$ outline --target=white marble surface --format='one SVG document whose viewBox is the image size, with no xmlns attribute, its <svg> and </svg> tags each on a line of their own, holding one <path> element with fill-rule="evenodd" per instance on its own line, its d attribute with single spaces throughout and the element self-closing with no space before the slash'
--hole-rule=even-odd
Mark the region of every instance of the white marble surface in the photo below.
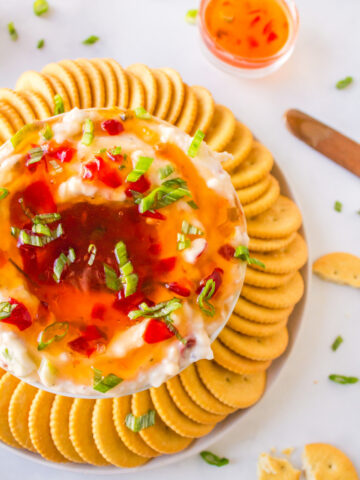
<svg viewBox="0 0 360 480">
<path fill-rule="evenodd" d="M 13 87 L 19 74 L 26 69 L 39 69 L 48 62 L 66 58 L 101 56 L 114 57 L 125 66 L 135 62 L 143 62 L 154 67 L 171 66 L 179 70 L 188 84 L 203 84 L 212 91 L 217 101 L 229 106 L 273 152 L 277 161 L 297 191 L 308 229 L 312 259 L 326 252 L 340 250 L 360 254 L 360 216 L 355 213 L 360 207 L 359 179 L 337 166 L 299 142 L 286 131 L 282 118 L 283 111 L 291 107 L 298 107 L 360 141 L 360 65 L 359 61 L 360 31 L 359 27 L 360 7 L 358 0 L 302 0 L 298 2 L 301 24 L 297 45 L 293 57 L 280 71 L 265 79 L 253 81 L 232 78 L 210 66 L 200 52 L 195 29 L 183 21 L 186 10 L 197 6 L 197 0 L 50 0 L 51 12 L 46 17 L 38 18 L 33 15 L 30 0 L 0 1 L 0 86 Z M 360 472 L 360 385 L 342 386 L 329 382 L 326 376 L 330 373 L 360 376 L 359 348 L 360 342 L 360 291 L 322 282 L 314 277 L 309 299 L 309 309 L 292 355 L 274 388 L 267 393 L 259 408 L 254 409 L 237 428 L 210 447 L 212 451 L 230 458 L 230 465 L 219 470 L 206 464 L 197 456 L 175 465 L 147 473 L 147 480 L 195 478 L 204 475 L 207 479 L 230 478 L 254 479 L 256 459 L 259 453 L 274 446 L 281 448 L 295 446 L 300 451 L 304 443 L 317 441 L 332 442 L 349 453 Z M 83 475 L 65 473 L 24 460 L 4 449 L 0 449 L 1 480 L 10 480 L 27 476 L 27 480 L 50 479 L 83 479 Z M 335 90 L 334 83 L 347 75 L 354 75 L 355 83 L 345 91 Z M 19 33 L 19 39 L 15 44 L 9 40 L 6 28 L 8 21 L 14 21 Z M 98 34 L 102 40 L 94 46 L 83 46 L 80 41 L 91 34 Z M 335 354 L 329 346 L 339 333 L 346 340 Z M 334 200 L 340 200 L 344 206 L 341 215 L 333 210 Z M 42 51 L 34 48 L 39 38 L 46 38 L 46 46 Z M 144 474 L 134 474 L 133 478 L 145 478 Z"/>
</svg>

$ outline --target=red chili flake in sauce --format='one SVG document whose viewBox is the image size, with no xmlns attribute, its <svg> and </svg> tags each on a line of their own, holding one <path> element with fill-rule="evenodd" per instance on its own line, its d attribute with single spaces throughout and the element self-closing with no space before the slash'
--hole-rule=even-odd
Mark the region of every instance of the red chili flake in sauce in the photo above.
<svg viewBox="0 0 360 480">
<path fill-rule="evenodd" d="M 175 267 L 176 261 L 176 257 L 168 257 L 170 258 L 165 258 L 158 261 L 156 265 L 154 266 L 154 270 L 158 273 L 164 273 L 172 271 Z"/>
<path fill-rule="evenodd" d="M 147 304 L 149 304 L 144 295 L 139 291 L 127 297 L 123 297 L 123 291 L 121 290 L 118 294 L 118 298 L 114 301 L 112 307 L 126 315 L 131 311 L 137 309 L 142 302 L 146 301 Z"/>
<path fill-rule="evenodd" d="M 124 127 L 122 123 L 119 121 L 115 119 L 108 119 L 110 120 L 106 120 L 101 123 L 101 128 L 105 131 L 110 135 L 113 136 L 118 135 L 124 131 Z"/>
<path fill-rule="evenodd" d="M 101 331 L 94 325 L 88 325 L 81 335 L 75 339 L 68 343 L 69 347 L 73 350 L 89 357 L 96 351 L 96 344 L 94 344 L 94 341 L 98 340 L 104 337 Z"/>
<path fill-rule="evenodd" d="M 227 260 L 231 260 L 234 257 L 235 249 L 234 247 L 228 244 L 225 244 L 219 248 L 218 253 L 222 256 Z"/>
<path fill-rule="evenodd" d="M 155 219 L 162 220 L 166 220 L 166 216 L 161 213 L 157 211 L 152 211 L 154 212 L 148 211 L 139 214 L 145 217 Z"/>
<path fill-rule="evenodd" d="M 272 26 L 272 20 L 271 20 L 264 26 L 263 30 L 263 34 L 268 35 L 266 34 L 270 33 Z"/>
<path fill-rule="evenodd" d="M 130 183 L 128 188 L 125 191 L 126 196 L 130 198 L 132 197 L 132 195 L 131 191 L 134 191 L 139 193 L 143 193 L 147 191 L 150 187 L 151 185 L 148 179 L 143 175 L 135 182 L 131 183 Z"/>
<path fill-rule="evenodd" d="M 206 285 L 207 281 L 211 279 L 214 280 L 215 284 L 215 288 L 214 293 L 215 294 L 219 288 L 222 282 L 222 276 L 224 272 L 222 269 L 217 267 L 213 271 L 209 276 L 204 279 L 200 281 L 200 284 L 196 292 L 197 293 L 199 294 L 204 286 Z"/>
<path fill-rule="evenodd" d="M 165 287 L 169 290 L 180 296 L 185 297 L 191 296 L 190 295 L 190 289 L 176 282 L 165 283 Z"/>
<path fill-rule="evenodd" d="M 21 331 L 25 330 L 32 325 L 32 321 L 31 316 L 28 310 L 25 305 L 12 298 L 8 300 L 11 305 L 17 305 L 12 311 L 9 317 L 1 320 L 1 322 L 13 325 L 17 327 Z"/>
<path fill-rule="evenodd" d="M 169 330 L 165 323 L 160 320 L 156 319 L 151 319 L 148 324 L 145 330 L 143 337 L 145 342 L 149 344 L 152 344 L 160 342 L 170 338 L 174 336 L 174 333 Z"/>
<path fill-rule="evenodd" d="M 248 37 L 248 42 L 250 47 L 255 48 L 259 46 L 259 42 L 253 37 L 251 36 Z"/>
<path fill-rule="evenodd" d="M 96 304 L 95 304 L 91 312 L 91 318 L 95 319 L 104 320 L 104 316 L 107 308 L 104 304 L 98 303 Z"/>
<path fill-rule="evenodd" d="M 252 27 L 259 22 L 261 17 L 258 15 L 250 22 L 250 26 Z"/>
<path fill-rule="evenodd" d="M 277 39 L 278 37 L 278 35 L 274 32 L 270 32 L 269 37 L 268 35 L 267 42 L 269 43 Z"/>
</svg>

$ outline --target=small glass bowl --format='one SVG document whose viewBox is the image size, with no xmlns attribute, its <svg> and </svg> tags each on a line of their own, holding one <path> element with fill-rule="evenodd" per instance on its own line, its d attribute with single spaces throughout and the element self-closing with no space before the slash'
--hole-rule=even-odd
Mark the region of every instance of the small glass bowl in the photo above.
<svg viewBox="0 0 360 480">
<path fill-rule="evenodd" d="M 198 19 L 198 26 L 201 39 L 202 50 L 211 63 L 226 72 L 239 77 L 246 78 L 260 78 L 270 74 L 280 68 L 290 57 L 294 49 L 295 43 L 297 36 L 299 24 L 299 15 L 294 0 L 280 0 L 287 14 L 289 23 L 289 36 L 284 46 L 274 55 L 264 58 L 252 58 L 235 55 L 228 52 L 218 45 L 210 35 L 207 29 L 205 21 L 205 11 L 210 0 L 201 0 Z"/>
</svg>

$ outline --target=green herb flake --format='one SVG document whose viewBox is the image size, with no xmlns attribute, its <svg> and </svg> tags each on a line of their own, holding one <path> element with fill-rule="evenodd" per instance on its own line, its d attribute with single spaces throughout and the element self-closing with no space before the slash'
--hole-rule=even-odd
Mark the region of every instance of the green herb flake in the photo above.
<svg viewBox="0 0 360 480">
<path fill-rule="evenodd" d="M 90 45 L 94 44 L 100 40 L 100 37 L 99 37 L 95 35 L 92 35 L 90 36 L 81 42 L 85 45 Z"/>
<path fill-rule="evenodd" d="M 250 265 L 255 265 L 265 269 L 266 267 L 264 263 L 254 258 L 250 257 L 249 251 L 247 247 L 242 245 L 241 245 L 236 248 L 234 255 L 235 258 L 245 261 Z"/>
<path fill-rule="evenodd" d="M 63 253 L 61 253 L 59 257 L 55 260 L 53 270 L 54 271 L 53 275 L 53 279 L 54 279 L 56 283 L 60 283 L 61 277 L 63 271 L 66 266 L 71 264 L 75 261 L 76 257 L 75 252 L 73 248 L 70 248 L 67 256 Z"/>
<path fill-rule="evenodd" d="M 115 147 L 110 150 L 110 154 L 115 156 L 116 155 L 120 155 L 122 151 L 122 147 L 120 146 L 116 146 L 118 147 Z"/>
<path fill-rule="evenodd" d="M 125 424 L 127 428 L 136 433 L 142 430 L 150 427 L 154 425 L 155 423 L 156 414 L 155 410 L 148 410 L 148 412 L 138 417 L 135 416 L 131 413 L 127 414 L 125 420 Z"/>
<path fill-rule="evenodd" d="M 209 451 L 204 451 L 200 452 L 200 455 L 206 463 L 219 467 L 225 466 L 225 465 L 229 464 L 229 460 L 226 458 L 221 458 Z"/>
<path fill-rule="evenodd" d="M 41 234 L 47 236 L 51 236 L 51 232 L 50 228 L 46 225 L 40 224 L 34 224 L 32 227 L 32 232 L 34 233 Z"/>
<path fill-rule="evenodd" d="M 41 49 L 43 48 L 45 44 L 45 40 L 44 39 L 40 39 L 37 43 L 37 49 Z"/>
<path fill-rule="evenodd" d="M 181 251 L 190 247 L 191 245 L 191 240 L 181 233 L 178 233 L 177 236 L 177 250 L 180 251 Z"/>
<path fill-rule="evenodd" d="M 34 216 L 32 220 L 34 224 L 46 224 L 53 223 L 60 220 L 61 218 L 61 214 L 54 212 L 56 213 L 45 213 Z"/>
<path fill-rule="evenodd" d="M 156 210 L 167 206 L 177 201 L 186 196 L 190 196 L 191 194 L 189 190 L 186 182 L 180 178 L 176 178 L 167 180 L 158 187 L 153 190 L 146 196 L 138 199 L 140 213 L 144 213 L 149 210 Z"/>
<path fill-rule="evenodd" d="M 57 342 L 63 339 L 67 335 L 69 328 L 69 322 L 54 322 L 45 328 L 40 334 L 38 340 L 38 345 L 37 349 L 40 351 L 44 349 L 54 342 Z"/>
<path fill-rule="evenodd" d="M 200 236 L 204 234 L 204 232 L 200 230 L 200 229 L 184 220 L 182 223 L 181 231 L 183 234 L 194 235 L 200 235 Z"/>
<path fill-rule="evenodd" d="M 102 371 L 93 367 L 94 374 L 93 379 L 93 389 L 101 393 L 106 393 L 111 389 L 115 387 L 124 380 L 112 373 L 111 373 L 103 377 Z"/>
<path fill-rule="evenodd" d="M 192 200 L 188 201 L 187 203 L 192 209 L 197 210 L 199 209 L 198 205 Z"/>
<path fill-rule="evenodd" d="M 84 123 L 83 128 L 83 134 L 82 138 L 81 143 L 86 146 L 90 146 L 94 138 L 94 125 L 93 121 L 89 118 L 87 118 Z"/>
<path fill-rule="evenodd" d="M 350 376 L 346 376 L 335 374 L 331 374 L 330 376 L 329 374 L 329 379 L 334 382 L 340 384 L 354 384 L 358 382 L 359 380 L 359 378 Z"/>
<path fill-rule="evenodd" d="M 105 278 L 106 285 L 110 290 L 119 291 L 121 287 L 121 283 L 114 269 L 108 265 L 104 263 L 103 263 Z"/>
<path fill-rule="evenodd" d="M 11 40 L 16 41 L 18 38 L 18 34 L 16 30 L 13 22 L 11 22 L 7 24 L 8 30 Z"/>
<path fill-rule="evenodd" d="M 343 206 L 341 202 L 339 201 L 335 201 L 334 206 L 334 210 L 340 213 L 342 210 Z"/>
<path fill-rule="evenodd" d="M 196 157 L 197 154 L 200 148 L 202 142 L 205 136 L 205 134 L 199 129 L 198 129 L 195 134 L 188 150 L 188 156 L 192 158 Z"/>
<path fill-rule="evenodd" d="M 182 307 L 182 301 L 175 297 L 173 299 L 160 303 L 154 306 L 150 307 L 144 302 L 139 305 L 140 310 L 135 310 L 131 311 L 128 315 L 130 319 L 134 320 L 140 317 L 149 318 L 156 318 L 165 317 L 176 310 Z"/>
<path fill-rule="evenodd" d="M 2 200 L 6 198 L 9 194 L 9 190 L 8 189 L 4 187 L 0 187 L 0 200 Z"/>
<path fill-rule="evenodd" d="M 36 147 L 29 150 L 30 159 L 27 161 L 27 165 L 29 165 L 40 162 L 42 160 L 44 153 L 44 152 L 41 147 Z"/>
<path fill-rule="evenodd" d="M 197 17 L 198 15 L 198 10 L 196 9 L 191 9 L 187 11 L 185 17 L 185 21 L 189 24 L 193 25 L 196 24 Z"/>
<path fill-rule="evenodd" d="M 344 89 L 349 86 L 349 85 L 353 83 L 353 77 L 349 76 L 348 76 L 343 79 L 338 81 L 336 84 L 336 88 L 342 90 L 340 89 Z"/>
<path fill-rule="evenodd" d="M 128 175 L 126 179 L 127 182 L 131 182 L 131 183 L 135 182 L 140 179 L 140 177 L 146 173 L 150 167 L 153 162 L 154 159 L 150 157 L 140 156 L 139 157 L 134 168 Z"/>
<path fill-rule="evenodd" d="M 333 351 L 336 351 L 343 342 L 343 338 L 340 336 L 338 336 L 334 341 L 331 347 Z"/>
<path fill-rule="evenodd" d="M 174 167 L 170 164 L 160 168 L 159 171 L 159 176 L 162 181 L 164 179 L 171 175 L 174 171 Z"/>
<path fill-rule="evenodd" d="M 147 112 L 147 110 L 143 107 L 136 107 L 134 110 L 135 116 L 140 119 L 151 119 L 151 114 Z"/>
<path fill-rule="evenodd" d="M 0 302 L 0 320 L 2 320 L 10 317 L 12 312 L 18 305 L 16 304 L 11 304 L 11 303 L 7 301 L 2 301 L 4 302 Z"/>
<path fill-rule="evenodd" d="M 61 114 L 65 112 L 64 105 L 62 97 L 58 94 L 57 93 L 54 97 L 54 115 L 56 115 Z"/>
<path fill-rule="evenodd" d="M 44 14 L 48 11 L 49 7 L 47 0 L 35 0 L 33 4 L 33 10 L 35 14 L 35 15 L 40 16 Z"/>
<path fill-rule="evenodd" d="M 208 279 L 205 285 L 202 289 L 197 299 L 197 302 L 202 312 L 208 316 L 214 316 L 215 312 L 215 307 L 208 301 L 211 299 L 215 292 L 216 285 L 214 280 L 212 279 Z"/>
<path fill-rule="evenodd" d="M 92 244 L 90 244 L 88 248 L 88 252 L 90 256 L 89 255 L 88 265 L 91 266 L 92 266 L 95 260 L 96 255 L 97 251 L 97 249 L 96 245 Z"/>
</svg>

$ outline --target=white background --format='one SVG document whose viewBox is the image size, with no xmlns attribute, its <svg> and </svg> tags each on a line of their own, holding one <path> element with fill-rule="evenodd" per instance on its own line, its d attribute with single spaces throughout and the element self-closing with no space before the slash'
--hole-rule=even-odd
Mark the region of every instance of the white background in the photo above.
<svg viewBox="0 0 360 480">
<path fill-rule="evenodd" d="M 340 250 L 360 254 L 360 202 L 359 179 L 339 167 L 301 143 L 287 132 L 282 119 L 285 110 L 292 107 L 300 108 L 359 141 L 360 133 L 360 2 L 356 0 L 302 0 L 298 2 L 300 17 L 300 31 L 295 51 L 289 62 L 278 72 L 263 80 L 241 80 L 228 76 L 212 67 L 202 55 L 198 43 L 196 28 L 185 23 L 184 16 L 187 9 L 197 7 L 197 0 L 50 0 L 51 10 L 46 16 L 39 18 L 32 14 L 32 0 L 0 1 L 0 86 L 14 87 L 16 79 L 22 71 L 29 69 L 39 70 L 48 62 L 68 58 L 104 56 L 113 57 L 125 66 L 135 62 L 143 62 L 153 67 L 170 66 L 179 70 L 187 83 L 204 85 L 213 93 L 216 101 L 227 105 L 269 148 L 297 192 L 308 229 L 312 260 L 327 252 Z M 209 480 L 217 478 L 254 479 L 258 454 L 274 446 L 280 448 L 295 446 L 299 453 L 306 442 L 320 441 L 333 443 L 346 451 L 360 470 L 360 384 L 341 386 L 326 380 L 329 373 L 360 376 L 360 290 L 325 283 L 314 277 L 309 299 L 309 308 L 293 352 L 279 380 L 262 401 L 234 430 L 211 447 L 212 451 L 230 458 L 230 465 L 219 469 L 209 466 L 196 456 L 181 463 L 147 473 L 146 480 L 193 479 L 204 476 Z M 80 479 L 83 475 L 62 472 L 21 459 L 7 450 L 0 449 L 1 479 Z M 334 88 L 336 81 L 350 74 L 356 81 L 348 89 L 340 91 Z M 14 21 L 19 34 L 19 41 L 9 41 L 6 26 L 9 21 Z M 101 40 L 93 46 L 83 46 L 80 41 L 92 34 L 100 35 Z M 329 346 L 339 333 L 345 342 L 335 354 Z M 343 213 L 338 213 L 332 209 L 335 199 L 343 202 Z M 35 48 L 39 38 L 46 38 L 46 47 L 40 51 Z M 132 474 L 134 478 L 144 478 L 146 474 Z"/>
</svg>

